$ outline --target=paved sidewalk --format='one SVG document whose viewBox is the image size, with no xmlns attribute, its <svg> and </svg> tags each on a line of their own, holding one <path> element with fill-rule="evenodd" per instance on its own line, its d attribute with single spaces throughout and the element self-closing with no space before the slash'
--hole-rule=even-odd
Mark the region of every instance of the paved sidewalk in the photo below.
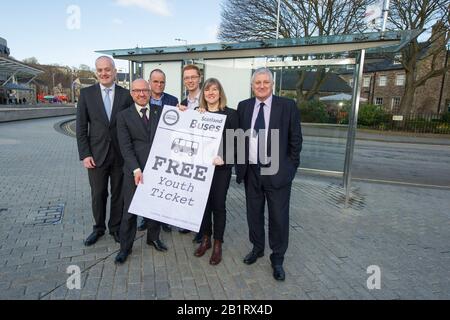
<svg viewBox="0 0 450 320">
<path fill-rule="evenodd" d="M 284 299 L 450 299 L 450 190 L 354 182 L 352 207 L 344 210 L 341 181 L 326 177 L 298 176 L 293 184 L 290 226 L 290 244 L 285 261 L 287 280 L 281 284 L 272 279 L 268 248 L 265 257 L 250 267 L 242 263 L 242 258 L 252 248 L 248 240 L 243 187 L 232 182 L 227 203 L 228 211 L 223 263 L 215 267 L 209 265 L 209 252 L 202 258 L 193 257 L 195 246 L 192 242 L 192 234 L 162 233 L 162 237 L 169 247 L 169 251 L 163 255 L 145 244 L 144 232 L 138 233 L 132 255 L 124 266 L 115 266 L 113 260 L 119 248 L 110 235 L 106 235 L 91 247 L 84 247 L 83 241 L 93 228 L 87 174 L 79 162 L 75 139 L 56 131 L 53 125 L 71 117 L 24 121 L 0 124 L 0 299 Z M 367 268 L 372 265 L 380 266 L 381 273 L 381 290 L 368 290 L 367 285 Z M 82 272 L 80 289 L 68 290 L 66 268 L 72 265 L 78 265 Z M 58 213 L 64 211 L 60 223 L 48 224 L 61 218 Z"/>
</svg>

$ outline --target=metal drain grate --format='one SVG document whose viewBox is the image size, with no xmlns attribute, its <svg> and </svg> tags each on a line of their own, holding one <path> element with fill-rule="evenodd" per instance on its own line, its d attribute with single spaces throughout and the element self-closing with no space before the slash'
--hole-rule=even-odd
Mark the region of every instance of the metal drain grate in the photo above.
<svg viewBox="0 0 450 320">
<path fill-rule="evenodd" d="M 342 186 L 337 184 L 332 183 L 324 188 L 323 192 L 326 196 L 327 202 L 328 202 L 334 205 L 338 205 L 342 209 L 345 205 L 345 191 Z M 358 188 L 352 188 L 350 193 L 349 206 L 356 210 L 362 210 L 365 206 L 365 201 L 364 196 L 360 193 Z"/>
<path fill-rule="evenodd" d="M 62 222 L 63 213 L 64 213 L 65 204 L 57 204 L 51 205 L 41 207 L 33 212 L 32 211 L 31 217 L 31 221 L 25 224 L 28 225 L 37 226 L 54 225 L 58 224 Z"/>
<path fill-rule="evenodd" d="M 311 182 L 301 182 L 293 184 L 293 192 L 297 192 L 320 204 L 327 204 L 335 208 L 341 209 L 345 209 L 345 190 L 340 184 L 334 183 L 328 183 L 327 185 Z M 362 210 L 365 206 L 365 197 L 359 190 L 359 188 L 352 188 L 351 190 L 349 202 L 349 207 L 358 211 Z"/>
<path fill-rule="evenodd" d="M 0 213 L 5 212 L 9 209 L 6 208 L 0 208 Z"/>
</svg>

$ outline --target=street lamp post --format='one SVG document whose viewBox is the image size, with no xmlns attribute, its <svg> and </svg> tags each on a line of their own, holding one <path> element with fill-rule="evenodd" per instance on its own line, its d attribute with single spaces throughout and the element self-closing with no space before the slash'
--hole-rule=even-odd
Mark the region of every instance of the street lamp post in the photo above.
<svg viewBox="0 0 450 320">
<path fill-rule="evenodd" d="M 276 42 L 278 41 L 279 35 L 280 16 L 281 2 L 281 0 L 278 0 L 277 18 L 277 22 L 276 35 Z"/>
<path fill-rule="evenodd" d="M 386 29 L 386 26 L 389 12 L 390 0 L 384 0 L 383 3 L 383 17 L 381 29 L 381 32 L 384 33 Z"/>
</svg>

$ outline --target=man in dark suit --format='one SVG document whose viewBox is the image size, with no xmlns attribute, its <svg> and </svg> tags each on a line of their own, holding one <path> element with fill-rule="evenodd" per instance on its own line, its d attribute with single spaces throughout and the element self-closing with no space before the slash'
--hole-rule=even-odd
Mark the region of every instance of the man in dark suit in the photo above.
<svg viewBox="0 0 450 320">
<path fill-rule="evenodd" d="M 150 91 L 148 82 L 142 79 L 137 79 L 132 84 L 132 88 L 131 92 L 134 102 L 130 107 L 118 114 L 117 121 L 119 145 L 124 159 L 124 164 L 123 168 L 124 174 L 123 188 L 124 198 L 124 207 L 120 231 L 120 251 L 115 259 L 115 264 L 120 264 L 124 263 L 131 252 L 137 229 L 137 216 L 127 211 L 129 210 L 137 185 L 145 183 L 143 174 L 157 128 L 158 122 L 163 108 L 156 106 L 150 107 L 149 103 L 150 99 Z M 166 251 L 167 247 L 159 238 L 161 226 L 160 222 L 148 219 L 147 226 L 147 244 L 152 246 L 159 251 Z"/>
<path fill-rule="evenodd" d="M 119 229 L 122 215 L 123 205 L 122 185 L 123 175 L 122 169 L 123 161 L 119 148 L 117 139 L 116 116 L 118 112 L 128 107 L 132 102 L 129 91 L 115 84 L 116 72 L 114 60 L 106 56 L 101 56 L 96 61 L 96 73 L 99 83 L 90 87 L 81 90 L 80 96 L 77 107 L 76 133 L 80 160 L 88 171 L 89 182 L 91 187 L 92 207 L 95 223 L 93 231 L 85 241 L 86 246 L 93 245 L 106 232 L 106 210 L 108 194 L 108 181 L 111 185 L 111 207 L 108 228 L 115 241 L 119 243 Z"/>
<path fill-rule="evenodd" d="M 150 74 L 149 81 L 151 92 L 150 102 L 150 106 L 155 106 L 164 107 L 165 105 L 174 106 L 178 106 L 178 98 L 169 94 L 164 92 L 166 83 L 166 76 L 164 72 L 160 69 L 154 69 Z M 147 227 L 147 219 L 143 218 L 138 226 L 138 230 L 141 231 L 145 230 Z M 162 223 L 163 230 L 167 232 L 171 232 L 171 228 L 169 224 Z"/>
<path fill-rule="evenodd" d="M 291 186 L 300 162 L 300 154 L 302 143 L 302 138 L 300 122 L 300 113 L 293 100 L 272 95 L 274 82 L 271 71 L 264 68 L 256 70 L 252 78 L 252 89 L 255 97 L 241 102 L 238 104 L 239 128 L 251 133 L 245 143 L 245 163 L 239 163 L 239 153 L 236 171 L 238 184 L 244 181 L 245 185 L 248 224 L 250 241 L 253 245 L 253 249 L 244 259 L 244 263 L 251 264 L 264 255 L 265 239 L 264 218 L 265 200 L 267 200 L 269 219 L 269 244 L 272 251 L 270 258 L 273 270 L 273 275 L 276 280 L 281 281 L 285 280 L 285 273 L 283 268 L 284 256 L 288 246 L 289 222 L 289 207 Z M 270 150 L 279 150 L 276 155 Z M 266 162 L 268 156 L 272 161 Z"/>
</svg>

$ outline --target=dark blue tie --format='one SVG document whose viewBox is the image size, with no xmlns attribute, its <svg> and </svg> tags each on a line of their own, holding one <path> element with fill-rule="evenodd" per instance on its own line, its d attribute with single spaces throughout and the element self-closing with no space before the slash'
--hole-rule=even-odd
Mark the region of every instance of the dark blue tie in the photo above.
<svg viewBox="0 0 450 320">
<path fill-rule="evenodd" d="M 259 107 L 260 106 L 258 114 L 254 125 L 255 134 L 256 136 L 259 132 L 259 130 L 265 129 L 265 125 L 264 108 L 265 103 L 260 103 Z"/>
<path fill-rule="evenodd" d="M 255 134 L 258 138 L 257 153 L 257 159 L 258 165 L 261 165 L 260 153 L 259 146 L 260 148 L 259 138 L 264 139 L 265 139 L 265 135 L 260 137 L 259 135 L 259 131 L 265 129 L 265 125 L 264 108 L 265 103 L 260 103 L 259 107 L 260 106 L 258 114 L 255 122 L 254 129 Z"/>
</svg>

